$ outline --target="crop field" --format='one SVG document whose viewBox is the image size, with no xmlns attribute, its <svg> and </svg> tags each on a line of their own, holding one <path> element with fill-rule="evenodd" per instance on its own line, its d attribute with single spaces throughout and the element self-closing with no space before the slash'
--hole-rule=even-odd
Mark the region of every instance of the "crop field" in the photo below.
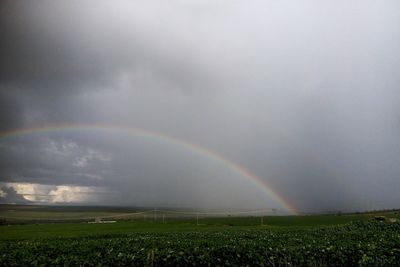
<svg viewBox="0 0 400 267">
<path fill-rule="evenodd" d="M 223 228 L 211 227 L 196 230 L 192 227 L 187 227 L 179 230 L 175 228 L 148 228 L 144 231 L 128 231 L 124 233 L 102 234 L 99 227 L 97 234 L 68 237 L 58 237 L 36 238 L 32 237 L 12 240 L 4 240 L 0 242 L 0 265 L 5 266 L 39 266 L 79 265 L 92 266 L 123 266 L 127 265 L 148 266 L 199 266 L 215 265 L 238 266 L 356 266 L 400 266 L 400 225 L 380 222 L 354 222 L 343 226 L 302 228 L 298 227 L 227 227 Z M 30 228 L 28 232 L 34 230 Z"/>
<path fill-rule="evenodd" d="M 131 265 L 136 266 L 299 266 L 400 266 L 400 223 L 391 221 L 400 215 L 396 212 L 385 213 L 340 215 L 286 216 L 244 217 L 198 218 L 170 218 L 164 220 L 152 218 L 147 220 L 127 220 L 109 224 L 65 223 L 7 224 L 0 227 L 0 266 L 121 266 Z M 377 221 L 372 218 L 378 214 L 385 214 L 385 221 Z M 104 211 L 95 211 L 102 213 L 109 213 Z M 76 212 L 73 210 L 64 212 Z"/>
</svg>

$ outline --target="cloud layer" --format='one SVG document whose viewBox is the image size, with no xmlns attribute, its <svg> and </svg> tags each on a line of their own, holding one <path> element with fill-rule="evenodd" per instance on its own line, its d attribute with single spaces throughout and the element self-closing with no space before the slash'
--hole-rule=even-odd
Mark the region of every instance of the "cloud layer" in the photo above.
<svg viewBox="0 0 400 267">
<path fill-rule="evenodd" d="M 208 148 L 249 169 L 301 210 L 356 210 L 378 208 L 394 208 L 399 202 L 400 180 L 399 120 L 400 80 L 400 7 L 398 1 L 301 1 L 297 3 L 282 1 L 175 1 L 158 1 L 135 2 L 129 1 L 70 1 L 62 3 L 53 1 L 5 2 L 0 6 L 0 31 L 3 37 L 0 43 L 0 130 L 58 124 L 113 124 L 159 132 Z M 118 204 L 212 206 L 220 204 L 253 208 L 268 200 L 271 204 L 261 204 L 271 208 L 279 204 L 257 193 L 255 186 L 207 161 L 162 143 L 151 143 L 136 137 L 122 137 L 117 134 L 108 135 L 101 133 L 59 133 L 0 139 L 0 180 L 3 185 L 0 198 L 7 202 L 19 194 L 15 187 L 5 186 L 11 183 L 51 186 L 50 195 L 68 191 L 65 186 L 99 188 L 98 201 Z"/>
</svg>

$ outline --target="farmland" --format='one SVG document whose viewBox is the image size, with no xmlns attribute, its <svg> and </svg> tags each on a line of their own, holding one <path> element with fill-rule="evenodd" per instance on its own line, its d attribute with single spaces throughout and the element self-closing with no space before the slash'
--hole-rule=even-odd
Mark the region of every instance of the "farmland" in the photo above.
<svg viewBox="0 0 400 267">
<path fill-rule="evenodd" d="M 164 220 L 152 218 L 147 220 L 135 219 L 121 221 L 111 224 L 65 223 L 18 223 L 0 226 L 0 266 L 57 265 L 115 266 L 134 265 L 140 266 L 213 265 L 240 266 L 246 265 L 255 266 L 329 266 L 340 265 L 391 266 L 400 265 L 400 224 L 373 220 L 373 216 L 385 214 L 389 218 L 398 218 L 398 212 L 367 214 L 295 216 L 264 216 L 261 223 L 261 217 L 231 217 L 209 218 L 170 218 Z M 121 210 L 89 210 L 63 209 L 64 219 L 71 215 L 83 218 L 83 213 L 87 216 L 117 214 Z M 41 210 L 50 215 L 61 215 L 62 210 Z M 30 214 L 25 207 L 19 209 L 16 215 Z M 4 217 L 8 214 L 4 210 L 0 214 Z"/>
</svg>

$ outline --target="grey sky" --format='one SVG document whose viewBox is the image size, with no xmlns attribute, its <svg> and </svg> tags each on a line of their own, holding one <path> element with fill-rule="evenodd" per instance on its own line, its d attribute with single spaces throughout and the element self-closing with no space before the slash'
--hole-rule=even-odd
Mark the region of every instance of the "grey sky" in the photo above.
<svg viewBox="0 0 400 267">
<path fill-rule="evenodd" d="M 396 1 L 250 1 L 220 1 L 3 1 L 0 8 L 0 130 L 57 124 L 111 124 L 151 130 L 206 147 L 245 167 L 270 184 L 272 188 L 300 210 L 308 211 L 329 210 L 359 210 L 375 208 L 396 208 L 400 200 L 400 108 L 400 4 Z M 163 142 L 144 140 L 134 136 L 122 137 L 117 133 L 73 133 L 65 132 L 0 140 L 0 179 L 3 188 L 0 195 L 3 202 L 14 202 L 19 199 L 17 184 L 35 184 L 39 195 L 64 193 L 66 203 L 75 196 L 87 194 L 87 198 L 80 197 L 78 203 L 90 201 L 95 203 L 217 207 L 274 208 L 277 204 L 245 179 L 213 162 Z M 63 186 L 73 186 L 76 193 L 65 193 Z"/>
</svg>

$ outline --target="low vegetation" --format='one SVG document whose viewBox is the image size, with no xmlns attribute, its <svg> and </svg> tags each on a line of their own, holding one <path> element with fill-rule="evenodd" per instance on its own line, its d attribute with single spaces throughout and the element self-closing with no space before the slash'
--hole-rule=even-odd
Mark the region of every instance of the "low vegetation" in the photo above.
<svg viewBox="0 0 400 267">
<path fill-rule="evenodd" d="M 220 218 L 194 217 L 182 218 L 150 215 L 109 224 L 67 223 L 48 223 L 52 219 L 44 217 L 44 212 L 49 214 L 53 213 L 62 218 L 67 218 L 69 213 L 81 218 L 101 214 L 117 214 L 121 210 L 38 210 L 38 215 L 24 207 L 14 213 L 22 218 L 22 213 L 30 215 L 24 220 L 15 221 L 5 218 L 10 212 L 2 212 L 4 225 L 0 227 L 0 266 L 163 266 L 387 266 L 400 266 L 400 232 L 399 213 L 395 211 L 345 215 L 282 216 L 250 217 L 229 217 Z M 35 223 L 30 223 L 32 218 L 43 218 Z"/>
</svg>

